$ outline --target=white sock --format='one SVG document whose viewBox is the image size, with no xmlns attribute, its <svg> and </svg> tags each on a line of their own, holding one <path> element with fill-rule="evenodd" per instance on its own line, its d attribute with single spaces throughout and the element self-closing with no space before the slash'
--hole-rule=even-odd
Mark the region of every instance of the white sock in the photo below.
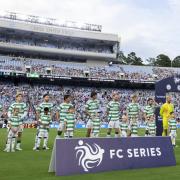
<svg viewBox="0 0 180 180">
<path fill-rule="evenodd" d="M 35 143 L 34 147 L 36 148 L 37 146 L 38 136 L 36 135 L 35 139 Z"/>
<path fill-rule="evenodd" d="M 176 146 L 174 145 L 176 145 L 175 139 L 176 138 L 172 137 L 172 145 Z"/>
<path fill-rule="evenodd" d="M 15 148 L 15 144 L 16 138 L 14 136 L 11 141 L 11 150 L 12 152 Z"/>
<path fill-rule="evenodd" d="M 43 147 L 47 147 L 48 138 L 44 138 L 44 140 Z"/>
<path fill-rule="evenodd" d="M 39 136 L 38 138 L 36 147 L 39 148 L 40 147 L 41 139 Z"/>
<path fill-rule="evenodd" d="M 20 144 L 22 143 L 17 143 L 16 146 L 16 148 L 20 148 Z"/>
<path fill-rule="evenodd" d="M 11 144 L 12 138 L 8 138 L 6 146 L 7 150 L 10 150 L 11 146 Z"/>
</svg>

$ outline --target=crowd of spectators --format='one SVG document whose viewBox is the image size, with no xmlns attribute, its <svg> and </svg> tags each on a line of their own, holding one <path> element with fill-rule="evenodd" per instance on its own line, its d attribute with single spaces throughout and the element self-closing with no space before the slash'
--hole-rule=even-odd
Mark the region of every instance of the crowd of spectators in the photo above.
<svg viewBox="0 0 180 180">
<path fill-rule="evenodd" d="M 146 104 L 147 97 L 153 97 L 154 95 L 154 91 L 149 90 L 143 91 L 145 90 L 136 90 L 136 91 L 128 89 L 105 89 L 101 88 L 95 89 L 84 87 L 74 87 L 68 86 L 70 87 L 43 85 L 36 85 L 32 86 L 28 84 L 23 84 L 16 86 L 10 83 L 1 83 L 0 86 L 0 102 L 3 106 L 3 113 L 6 113 L 11 103 L 15 100 L 15 96 L 16 92 L 20 91 L 23 92 L 24 96 L 24 100 L 27 104 L 29 108 L 28 113 L 28 121 L 32 121 L 35 120 L 35 110 L 40 102 L 42 102 L 43 98 L 42 98 L 45 93 L 49 93 L 51 98 L 51 101 L 54 105 L 54 112 L 55 112 L 58 105 L 63 102 L 63 96 L 66 94 L 71 94 L 72 96 L 72 102 L 74 105 L 76 109 L 76 118 L 78 122 L 85 121 L 86 121 L 86 119 L 84 111 L 86 101 L 90 98 L 90 94 L 92 90 L 96 90 L 98 93 L 98 98 L 100 102 L 101 117 L 102 121 L 107 121 L 106 113 L 106 109 L 107 103 L 111 100 L 111 96 L 112 92 L 116 91 L 117 92 L 121 95 L 120 101 L 121 105 L 121 113 L 124 113 L 133 93 L 136 93 L 138 96 L 138 101 L 142 108 L 143 110 L 143 108 Z"/>
<path fill-rule="evenodd" d="M 141 110 L 140 117 L 139 115 L 140 122 L 144 122 L 143 115 L 143 111 L 146 104 L 147 106 L 147 99 L 150 97 L 154 98 L 154 90 L 134 90 L 128 89 L 96 88 L 81 87 L 67 86 L 45 85 L 36 85 L 24 84 L 20 84 L 17 86 L 11 83 L 0 82 L 0 104 L 4 107 L 1 113 L 1 117 L 7 117 L 7 111 L 11 103 L 14 102 L 16 93 L 20 91 L 21 93 L 22 91 L 24 95 L 23 99 L 26 103 L 28 107 L 28 115 L 25 121 L 31 122 L 35 121 L 35 117 L 36 109 L 39 103 L 43 102 L 43 96 L 45 93 L 49 93 L 51 101 L 54 105 L 53 112 L 54 116 L 53 120 L 55 120 L 55 113 L 59 104 L 63 102 L 63 96 L 66 94 L 72 94 L 72 103 L 74 104 L 76 111 L 76 119 L 78 123 L 82 123 L 88 120 L 84 112 L 85 110 L 85 105 L 90 96 L 92 90 L 96 90 L 98 93 L 98 99 L 100 102 L 101 119 L 103 123 L 108 121 L 106 113 L 106 107 L 108 103 L 111 99 L 112 92 L 117 92 L 120 94 L 121 114 L 122 116 L 126 111 L 126 107 L 131 101 L 131 95 L 135 93 L 138 95 L 138 103 L 140 104 Z M 175 106 L 175 112 L 177 117 L 180 118 L 180 98 L 178 93 L 171 93 L 173 99 L 173 103 Z"/>
<path fill-rule="evenodd" d="M 180 74 L 180 72 L 179 68 L 163 68 L 155 67 L 152 69 L 154 74 L 155 74 L 157 79 L 163 79 L 168 77 L 175 76 L 179 74 Z"/>
<path fill-rule="evenodd" d="M 59 61 L 53 61 L 24 58 L 20 57 L 16 57 L 0 56 L 0 70 L 3 71 L 20 71 L 26 73 L 26 66 L 30 66 L 30 73 L 37 73 L 41 75 L 47 74 L 47 68 L 51 68 L 50 75 L 61 76 L 71 77 L 90 78 L 104 79 L 117 80 L 129 80 L 139 82 L 143 82 L 150 81 L 154 82 L 162 79 L 168 77 L 179 74 L 180 69 L 176 68 L 169 68 L 144 66 L 142 67 L 138 66 L 122 65 L 113 64 L 112 66 L 107 65 L 101 66 L 103 65 L 96 66 L 94 65 L 88 66 L 84 64 L 76 63 L 71 64 L 69 63 L 62 63 Z"/>
</svg>

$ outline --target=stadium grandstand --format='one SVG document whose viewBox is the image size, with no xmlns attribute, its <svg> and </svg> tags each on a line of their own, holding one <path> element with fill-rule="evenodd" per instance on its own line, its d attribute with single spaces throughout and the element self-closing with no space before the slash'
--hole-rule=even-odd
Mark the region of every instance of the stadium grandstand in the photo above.
<svg viewBox="0 0 180 180">
<path fill-rule="evenodd" d="M 25 15 L 11 12 L 7 12 L 0 16 L 0 64 L 1 74 L 5 73 L 5 75 L 12 74 L 21 75 L 38 76 L 59 77 L 63 77 L 72 78 L 70 77 L 87 78 L 97 80 L 129 80 L 139 82 L 153 83 L 158 80 L 174 75 L 179 74 L 179 68 L 167 68 L 144 66 L 120 65 L 117 59 L 119 51 L 120 43 L 118 35 L 114 34 L 109 34 L 101 32 L 102 28 L 100 25 L 91 25 L 85 24 L 81 26 L 71 23 L 58 24 L 58 20 L 52 19 L 51 18 L 42 20 L 43 18 L 37 16 Z M 115 62 L 112 64 L 108 64 L 111 62 Z"/>
<path fill-rule="evenodd" d="M 77 25 L 72 26 L 68 25 L 61 26 L 55 23 L 48 22 L 40 23 L 39 18 L 34 16 L 24 16 L 27 17 L 23 19 L 20 14 L 12 13 L 8 13 L 3 16 L 1 16 L 0 21 L 1 26 L 0 29 L 1 33 L 0 40 L 0 48 L 5 50 L 5 52 L 10 53 L 14 50 L 22 55 L 37 56 L 46 56 L 50 58 L 54 58 L 58 60 L 63 59 L 74 62 L 77 61 L 82 62 L 86 62 L 94 60 L 100 60 L 105 61 L 112 60 L 116 60 L 117 52 L 118 54 L 119 40 L 118 35 L 114 34 L 101 33 L 101 26 L 95 25 L 86 24 L 85 28 L 73 28 Z"/>
<path fill-rule="evenodd" d="M 27 121 L 33 121 L 34 119 L 36 106 L 41 102 L 43 94 L 48 92 L 51 96 L 54 105 L 61 103 L 63 95 L 67 93 L 73 94 L 73 101 L 78 111 L 76 115 L 79 122 L 83 122 L 85 118 L 83 114 L 84 110 L 84 103 L 88 100 L 90 92 L 94 89 L 98 90 L 98 95 L 101 102 L 101 114 L 103 121 L 107 121 L 105 115 L 105 109 L 107 102 L 111 99 L 110 94 L 115 90 L 121 94 L 121 104 L 122 102 L 121 112 L 123 113 L 126 105 L 130 102 L 130 97 L 134 92 L 138 94 L 140 104 L 144 106 L 146 102 L 146 97 L 154 97 L 154 86 L 155 82 L 164 78 L 179 74 L 179 68 L 169 68 L 146 66 L 141 66 L 125 65 L 119 64 L 117 58 L 119 51 L 120 42 L 117 34 L 109 34 L 101 32 L 102 28 L 100 25 L 83 24 L 79 25 L 74 22 L 69 23 L 59 24 L 57 20 L 51 18 L 47 19 L 30 15 L 26 15 L 10 12 L 0 16 L 0 81 L 1 79 L 0 90 L 1 94 L 0 103 L 4 105 L 4 111 L 2 115 L 5 118 L 7 109 L 15 97 L 16 91 L 22 91 L 25 95 L 25 99 L 29 106 L 28 117 Z M 180 108 L 177 100 L 177 112 Z"/>
</svg>

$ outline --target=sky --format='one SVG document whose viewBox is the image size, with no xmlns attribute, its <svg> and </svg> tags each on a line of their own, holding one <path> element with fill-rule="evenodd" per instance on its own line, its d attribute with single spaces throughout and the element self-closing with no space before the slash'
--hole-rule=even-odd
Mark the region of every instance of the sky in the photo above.
<svg viewBox="0 0 180 180">
<path fill-rule="evenodd" d="M 180 55 L 180 26 L 179 22 L 180 18 L 180 0 L 0 0 L 0 10 L 2 10 L 47 17 L 80 22 L 84 22 L 103 25 L 102 32 L 115 33 L 119 35 L 121 39 L 121 50 L 126 54 L 133 51 L 144 60 L 151 57 L 155 57 L 160 54 L 166 54 L 172 59 L 179 55 Z"/>
</svg>

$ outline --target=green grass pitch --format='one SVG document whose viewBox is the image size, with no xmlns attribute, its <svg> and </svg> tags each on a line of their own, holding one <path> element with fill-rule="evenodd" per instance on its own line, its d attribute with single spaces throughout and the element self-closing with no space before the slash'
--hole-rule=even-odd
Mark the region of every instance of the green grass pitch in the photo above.
<svg viewBox="0 0 180 180">
<path fill-rule="evenodd" d="M 56 130 L 51 128 L 49 142 L 49 146 L 51 150 L 45 151 L 41 151 L 37 152 L 32 150 L 34 144 L 34 140 L 36 132 L 36 129 L 25 129 L 23 134 L 22 145 L 23 151 L 19 152 L 11 153 L 2 152 L 4 147 L 7 133 L 6 134 L 6 129 L 0 129 L 0 180 L 54 180 L 58 179 L 63 180 L 83 180 L 81 179 L 90 180 L 95 180 L 93 179 L 102 180 L 119 180 L 117 179 L 124 180 L 145 180 L 143 179 L 150 180 L 169 180 L 171 179 L 176 180 L 180 180 L 180 129 L 178 132 L 177 143 L 179 146 L 175 150 L 176 159 L 177 163 L 177 166 L 172 167 L 154 168 L 148 169 L 128 170 L 108 172 L 102 173 L 92 174 L 80 175 L 61 177 L 57 177 L 52 173 L 48 173 L 49 162 L 50 160 L 52 147 L 56 134 Z M 84 137 L 86 130 L 84 129 L 77 129 L 74 136 L 80 137 Z M 101 135 L 105 135 L 107 130 L 102 130 Z"/>
</svg>

